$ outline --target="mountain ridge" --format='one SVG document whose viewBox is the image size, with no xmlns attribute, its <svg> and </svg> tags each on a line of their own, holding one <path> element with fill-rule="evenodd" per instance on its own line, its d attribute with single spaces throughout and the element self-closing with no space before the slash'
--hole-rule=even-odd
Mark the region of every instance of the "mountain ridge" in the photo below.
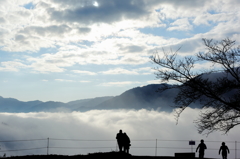
<svg viewBox="0 0 240 159">
<path fill-rule="evenodd" d="M 142 109 L 152 109 L 157 110 L 159 109 L 163 111 L 172 111 L 173 108 L 171 106 L 173 103 L 173 99 L 177 92 L 176 90 L 166 90 L 162 92 L 157 92 L 158 89 L 166 85 L 167 84 L 151 84 L 144 86 L 140 87 L 136 87 L 128 90 L 117 96 L 112 96 L 100 97 L 71 101 L 66 103 L 53 101 L 43 102 L 38 100 L 25 102 L 12 98 L 4 98 L 0 96 L 0 112 L 20 113 L 21 112 L 25 113 L 32 112 L 60 112 L 65 111 L 69 112 L 75 111 L 79 111 L 83 112 L 93 110 L 126 109 L 133 109 L 137 110 Z"/>
</svg>

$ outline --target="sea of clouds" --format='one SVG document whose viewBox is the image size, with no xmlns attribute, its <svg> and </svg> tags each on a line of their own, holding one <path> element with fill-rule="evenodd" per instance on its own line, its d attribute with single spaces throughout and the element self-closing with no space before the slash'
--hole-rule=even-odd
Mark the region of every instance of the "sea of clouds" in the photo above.
<svg viewBox="0 0 240 159">
<path fill-rule="evenodd" d="M 226 136 L 221 132 L 215 132 L 209 135 L 199 134 L 193 121 L 198 118 L 199 110 L 188 108 L 182 113 L 178 125 L 176 122 L 174 112 L 170 113 L 141 109 L 143 110 L 94 110 L 86 112 L 58 113 L 49 113 L 45 112 L 33 113 L 0 113 L 0 146 L 1 144 L 0 156 L 4 155 L 11 156 L 47 154 L 57 154 L 68 155 L 85 154 L 97 152 L 108 152 L 117 150 L 116 139 L 116 135 L 120 129 L 127 133 L 131 140 L 131 145 L 130 152 L 132 155 L 161 156 L 173 156 L 177 152 L 194 152 L 201 139 L 204 139 L 208 148 L 205 153 L 206 157 L 222 158 L 217 154 L 222 141 L 225 141 L 230 150 L 229 158 L 235 158 L 235 155 L 240 156 L 240 152 L 235 153 L 236 142 L 238 140 L 237 147 L 240 147 L 239 133 L 240 127 L 235 127 Z M 189 144 L 190 139 L 196 141 L 196 145 L 191 147 Z M 41 140 L 30 140 L 32 139 L 43 139 Z M 10 151 L 12 150 L 20 150 L 18 151 Z"/>
</svg>

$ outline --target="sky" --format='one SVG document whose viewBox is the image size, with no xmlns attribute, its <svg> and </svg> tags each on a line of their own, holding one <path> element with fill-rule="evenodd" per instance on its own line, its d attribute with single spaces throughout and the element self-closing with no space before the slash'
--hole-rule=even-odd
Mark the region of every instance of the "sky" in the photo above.
<svg viewBox="0 0 240 159">
<path fill-rule="evenodd" d="M 32 113 L 0 113 L 0 117 L 1 121 L 0 126 L 0 146 L 1 144 L 0 157 L 5 153 L 7 157 L 12 156 L 47 154 L 47 138 L 49 138 L 49 154 L 69 155 L 84 154 L 99 152 L 107 152 L 116 151 L 116 135 L 120 129 L 128 134 L 131 141 L 130 154 L 137 156 L 155 156 L 156 138 L 157 140 L 157 156 L 173 156 L 177 152 L 195 152 L 200 140 L 203 139 L 207 147 L 205 154 L 205 158 L 221 158 L 218 152 L 223 140 L 230 149 L 229 159 L 239 158 L 240 154 L 239 148 L 240 146 L 239 135 L 240 127 L 235 127 L 226 136 L 221 132 L 215 132 L 208 135 L 198 134 L 195 125 L 193 121 L 197 119 L 199 113 L 199 109 L 194 109 L 188 108 L 182 114 L 178 124 L 176 126 L 176 121 L 174 116 L 174 112 L 171 113 L 146 110 L 144 109 L 136 111 L 137 110 L 94 110 L 83 113 L 82 112 L 62 113 L 50 113 L 46 112 Z M 189 141 L 194 141 L 193 150 L 189 144 Z M 29 149 L 31 150 L 11 151 L 7 150 L 18 150 L 20 149 Z M 32 141 L 15 141 L 16 140 L 30 140 Z M 43 140 L 33 140 L 30 139 L 45 139 Z M 237 147 L 234 145 L 237 140 Z M 12 141 L 14 142 L 2 142 L 4 141 Z M 234 152 L 238 148 L 237 154 Z M 195 156 L 198 157 L 198 152 Z"/>
<path fill-rule="evenodd" d="M 177 50 L 180 46 L 179 56 L 193 55 L 205 49 L 201 38 L 220 40 L 227 38 L 239 41 L 240 10 L 239 12 L 240 1 L 236 0 L 180 0 L 101 0 L 10 0 L 6 1 L 0 0 L 0 96 L 15 98 L 22 101 L 29 101 L 34 100 L 67 102 L 80 99 L 108 96 L 116 96 L 131 88 L 160 82 L 154 74 L 154 66 L 149 57 L 156 53 L 162 54 L 162 50 Z M 210 65 L 197 65 L 196 69 L 201 69 Z"/>
</svg>

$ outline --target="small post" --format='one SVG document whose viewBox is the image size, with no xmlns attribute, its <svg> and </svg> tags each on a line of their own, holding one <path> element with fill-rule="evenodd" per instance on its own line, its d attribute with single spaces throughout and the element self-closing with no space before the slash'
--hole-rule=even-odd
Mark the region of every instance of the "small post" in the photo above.
<svg viewBox="0 0 240 159">
<path fill-rule="evenodd" d="M 48 137 L 47 148 L 47 156 L 49 153 L 49 139 Z"/>
<path fill-rule="evenodd" d="M 155 156 L 157 156 L 157 140 L 156 138 L 156 143 L 155 152 Z"/>
<path fill-rule="evenodd" d="M 191 151 L 193 154 L 193 145 L 195 145 L 195 141 L 191 141 L 193 140 L 189 141 L 189 145 L 191 145 Z"/>
<path fill-rule="evenodd" d="M 116 153 L 118 150 L 118 143 L 116 143 Z"/>
<path fill-rule="evenodd" d="M 237 141 L 235 141 L 235 159 L 237 159 Z"/>
</svg>

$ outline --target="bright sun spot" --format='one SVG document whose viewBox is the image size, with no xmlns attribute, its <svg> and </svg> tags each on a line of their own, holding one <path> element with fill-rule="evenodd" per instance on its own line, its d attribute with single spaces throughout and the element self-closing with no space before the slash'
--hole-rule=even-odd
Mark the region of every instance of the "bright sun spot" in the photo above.
<svg viewBox="0 0 240 159">
<path fill-rule="evenodd" d="M 97 7 L 99 6 L 98 2 L 94 1 L 96 2 L 93 2 L 93 4 L 96 8 Z"/>
</svg>

